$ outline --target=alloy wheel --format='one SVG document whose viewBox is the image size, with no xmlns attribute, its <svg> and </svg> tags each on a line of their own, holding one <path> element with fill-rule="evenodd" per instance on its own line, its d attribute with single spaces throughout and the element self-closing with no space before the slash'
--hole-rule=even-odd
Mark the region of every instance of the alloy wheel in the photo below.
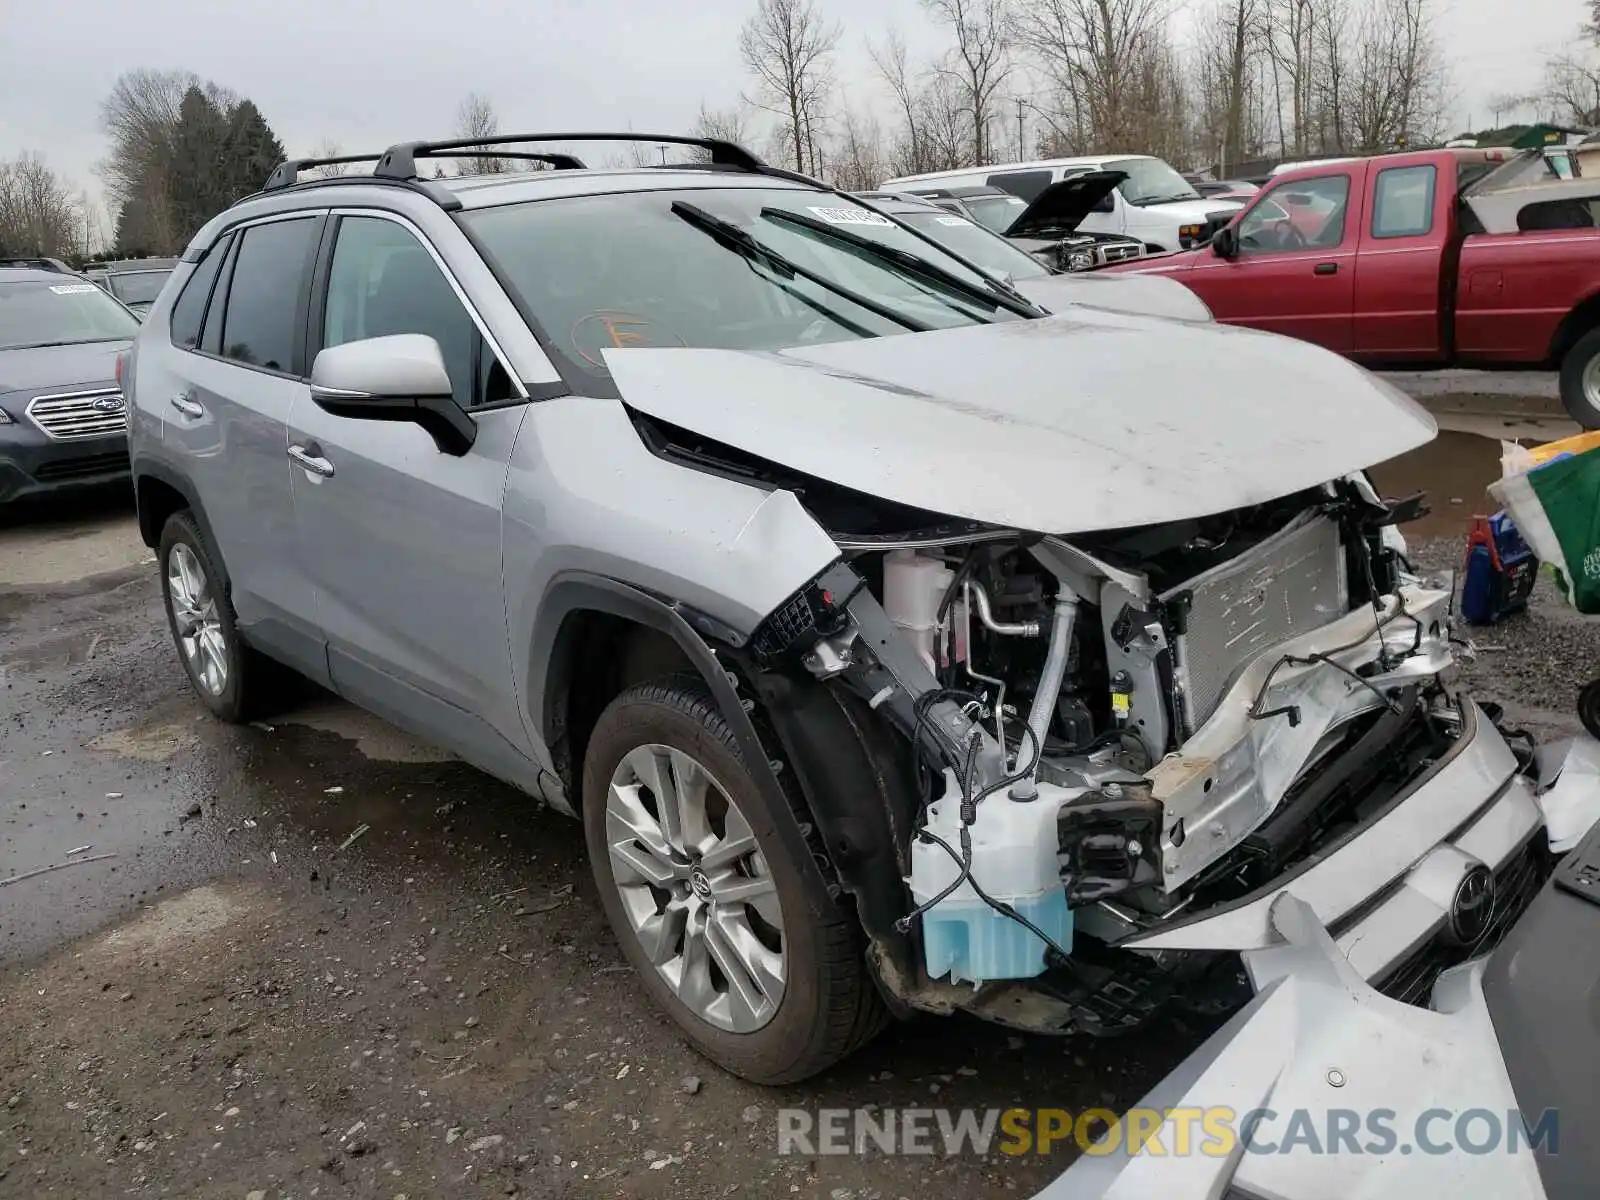
<svg viewBox="0 0 1600 1200">
<path fill-rule="evenodd" d="M 168 558 L 167 574 L 168 590 L 179 648 L 194 679 L 211 695 L 220 696 L 227 687 L 229 678 L 227 644 L 211 583 L 203 565 L 190 546 L 180 541 L 173 545 Z"/>
<path fill-rule="evenodd" d="M 612 875 L 631 929 L 658 973 L 685 1007 L 709 1024 L 738 1034 L 763 1028 L 776 1014 L 784 993 L 786 969 L 783 917 L 775 882 L 746 818 L 708 769 L 688 753 L 663 745 L 646 743 L 625 755 L 612 774 L 606 797 L 606 839 Z"/>
</svg>

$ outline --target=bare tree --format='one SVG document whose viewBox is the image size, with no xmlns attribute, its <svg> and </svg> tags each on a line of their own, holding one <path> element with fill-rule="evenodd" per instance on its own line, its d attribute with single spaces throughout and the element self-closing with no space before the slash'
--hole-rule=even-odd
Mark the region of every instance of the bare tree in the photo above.
<svg viewBox="0 0 1600 1200">
<path fill-rule="evenodd" d="M 980 165 L 992 159 L 988 126 L 995 117 L 1001 89 L 1013 67 L 1010 55 L 1012 22 L 1009 0 L 922 0 L 924 9 L 953 34 L 956 46 L 939 69 L 956 77 L 966 102 L 971 123 L 971 165 Z"/>
<path fill-rule="evenodd" d="M 1544 96 L 1556 118 L 1578 124 L 1600 123 L 1600 58 L 1591 52 L 1561 54 L 1549 60 L 1545 65 Z"/>
<path fill-rule="evenodd" d="M 36 154 L 29 153 L 11 161 L 0 161 L 0 247 L 7 253 L 55 257 L 76 253 L 83 243 L 84 214 L 68 185 Z"/>
<path fill-rule="evenodd" d="M 235 94 L 189 72 L 134 69 L 119 76 L 101 107 L 102 126 L 110 142 L 110 151 L 99 168 L 109 196 L 124 212 L 134 206 L 140 212 L 141 240 L 150 242 L 150 248 L 163 250 L 180 243 L 184 234 L 175 192 L 181 185 L 178 142 L 183 99 L 194 88 L 221 113 L 233 112 L 240 100 Z"/>
<path fill-rule="evenodd" d="M 310 151 L 309 158 L 334 158 L 342 156 L 344 152 L 339 142 L 330 138 L 322 138 Z M 344 163 L 330 163 L 312 169 L 305 174 L 309 178 L 332 178 L 341 177 L 349 173 L 352 164 Z"/>
<path fill-rule="evenodd" d="M 495 137 L 499 132 L 499 122 L 491 101 L 481 93 L 471 92 L 464 98 L 457 110 L 455 132 L 459 139 L 468 140 Z M 464 157 L 459 160 L 458 173 L 465 175 L 498 174 L 509 170 L 508 159 L 487 153 Z"/>
<path fill-rule="evenodd" d="M 867 191 L 876 188 L 881 181 L 890 175 L 881 127 L 875 117 L 846 109 L 842 119 L 842 130 L 832 161 L 828 179 L 841 191 Z"/>
<path fill-rule="evenodd" d="M 742 146 L 750 140 L 749 111 L 742 106 L 726 109 L 712 110 L 702 103 L 693 127 L 696 136 L 715 139 Z"/>
<path fill-rule="evenodd" d="M 1354 39 L 1350 89 L 1351 137 L 1357 149 L 1370 152 L 1433 141 L 1441 132 L 1446 106 L 1446 79 L 1433 32 L 1428 0 L 1380 0 L 1364 12 Z"/>
<path fill-rule="evenodd" d="M 1019 8 L 1016 26 L 1018 39 L 1031 50 L 1054 87 L 1060 120 L 1052 120 L 1053 142 L 1077 148 L 1090 145 L 1119 151 L 1144 148 L 1143 139 L 1160 124 L 1162 114 L 1148 110 L 1166 88 L 1174 62 L 1166 40 L 1167 0 L 1036 0 Z"/>
<path fill-rule="evenodd" d="M 758 0 L 757 10 L 740 30 L 739 49 L 746 68 L 757 80 L 756 94 L 750 103 L 778 116 L 782 122 L 785 150 L 797 170 L 814 172 L 818 169 L 819 139 L 827 114 L 827 92 L 831 85 L 833 57 L 840 34 L 840 26 L 827 23 L 810 0 Z"/>
<path fill-rule="evenodd" d="M 1263 132 L 1258 120 L 1264 112 L 1264 81 L 1260 68 L 1269 33 L 1265 0 L 1218 0 L 1202 15 L 1194 77 L 1200 140 L 1207 155 L 1216 153 L 1222 172 L 1260 150 Z"/>
</svg>

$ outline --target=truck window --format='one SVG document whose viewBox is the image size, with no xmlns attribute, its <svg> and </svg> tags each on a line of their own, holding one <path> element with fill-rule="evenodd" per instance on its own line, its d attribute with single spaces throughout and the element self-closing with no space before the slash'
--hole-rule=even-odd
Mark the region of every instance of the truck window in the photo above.
<svg viewBox="0 0 1600 1200">
<path fill-rule="evenodd" d="M 1596 228 L 1594 209 L 1600 200 L 1594 197 L 1569 197 L 1527 204 L 1518 212 L 1517 221 L 1518 228 L 1521 232 L 1572 229 Z"/>
<path fill-rule="evenodd" d="M 989 175 L 985 181 L 989 186 L 998 187 L 1030 202 L 1034 199 L 1053 182 L 1051 172 L 1047 170 L 1001 172 Z"/>
<path fill-rule="evenodd" d="M 1349 176 L 1340 174 L 1295 181 L 1275 187 L 1248 212 L 1238 226 L 1240 253 L 1250 256 L 1335 247 L 1342 243 L 1349 195 Z"/>
<path fill-rule="evenodd" d="M 1429 233 L 1432 227 L 1436 177 L 1436 168 L 1432 164 L 1384 169 L 1378 173 L 1375 189 L 1371 235 L 1377 239 L 1418 236 Z"/>
</svg>

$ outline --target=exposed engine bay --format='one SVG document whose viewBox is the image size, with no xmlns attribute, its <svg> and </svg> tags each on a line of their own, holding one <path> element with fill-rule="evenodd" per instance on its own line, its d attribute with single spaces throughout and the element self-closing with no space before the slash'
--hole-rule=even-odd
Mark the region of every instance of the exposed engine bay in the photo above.
<svg viewBox="0 0 1600 1200">
<path fill-rule="evenodd" d="M 1139 1025 L 1172 997 L 1225 1009 L 1242 999 L 1243 979 L 1230 956 L 1178 951 L 1126 952 L 1138 937 L 1251 895 L 1348 833 L 1448 750 L 1462 717 L 1437 677 L 1450 661 L 1450 592 L 1419 587 L 1382 535 L 1385 526 L 1414 514 L 1384 504 L 1359 476 L 1258 506 L 1191 520 L 1065 539 L 964 525 L 905 528 L 918 514 L 871 506 L 874 524 L 857 534 L 866 511 L 824 488 L 799 489 L 846 557 L 769 618 L 751 646 L 768 670 L 802 667 L 813 677 L 851 690 L 900 731 L 914 759 L 919 794 L 902 870 L 907 900 L 895 928 L 919 942 L 928 991 L 901 987 L 912 1007 L 963 1008 L 1022 1027 L 1112 1033 Z"/>
</svg>

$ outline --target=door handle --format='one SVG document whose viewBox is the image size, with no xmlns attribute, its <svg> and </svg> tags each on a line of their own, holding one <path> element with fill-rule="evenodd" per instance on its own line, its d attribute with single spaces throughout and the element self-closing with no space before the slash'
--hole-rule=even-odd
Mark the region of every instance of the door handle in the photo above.
<svg viewBox="0 0 1600 1200">
<path fill-rule="evenodd" d="M 198 418 L 205 415 L 205 407 L 186 393 L 181 393 L 172 397 L 170 402 L 172 407 L 185 416 L 193 418 Z"/>
<path fill-rule="evenodd" d="M 289 458 L 304 469 L 322 477 L 332 477 L 335 473 L 334 465 L 327 459 L 321 455 L 320 447 L 313 442 L 306 445 L 289 445 L 286 452 Z"/>
<path fill-rule="evenodd" d="M 1325 262 L 1316 264 L 1314 268 L 1314 274 L 1321 276 L 1333 275 L 1337 273 L 1339 265 L 1335 262 Z"/>
</svg>

